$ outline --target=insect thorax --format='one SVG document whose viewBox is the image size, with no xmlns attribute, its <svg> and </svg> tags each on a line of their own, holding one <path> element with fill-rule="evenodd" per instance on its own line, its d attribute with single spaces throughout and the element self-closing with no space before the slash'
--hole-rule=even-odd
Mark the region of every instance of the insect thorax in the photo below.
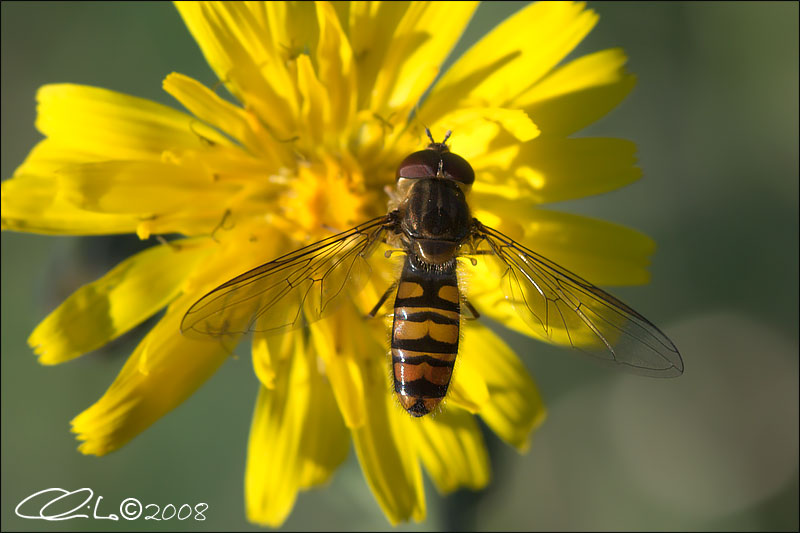
<svg viewBox="0 0 800 533">
<path fill-rule="evenodd" d="M 470 211 L 464 194 L 458 184 L 451 180 L 435 178 L 412 180 L 406 196 L 399 206 L 400 223 L 405 245 L 423 262 L 438 265 L 451 261 L 454 257 L 459 247 L 469 234 L 471 220 Z"/>
</svg>

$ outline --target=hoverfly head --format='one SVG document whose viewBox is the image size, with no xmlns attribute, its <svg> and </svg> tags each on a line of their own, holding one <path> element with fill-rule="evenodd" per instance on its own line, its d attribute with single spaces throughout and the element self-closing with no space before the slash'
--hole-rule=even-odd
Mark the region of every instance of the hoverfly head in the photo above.
<svg viewBox="0 0 800 533">
<path fill-rule="evenodd" d="M 448 130 L 441 143 L 435 142 L 429 129 L 425 128 L 426 133 L 431 141 L 426 149 L 414 152 L 405 158 L 398 167 L 396 177 L 398 181 L 402 178 L 409 179 L 423 179 L 438 178 L 451 180 L 466 186 L 471 186 L 475 179 L 474 171 L 469 163 L 462 157 L 450 151 L 446 142 L 452 133 Z"/>
</svg>

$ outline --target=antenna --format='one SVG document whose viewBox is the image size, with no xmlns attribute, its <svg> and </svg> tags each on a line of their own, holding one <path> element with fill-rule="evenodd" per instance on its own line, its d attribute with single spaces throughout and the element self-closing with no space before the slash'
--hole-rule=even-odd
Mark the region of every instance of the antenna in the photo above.
<svg viewBox="0 0 800 533">
<path fill-rule="evenodd" d="M 451 130 L 447 130 L 447 133 L 444 134 L 444 139 L 439 143 L 433 140 L 433 136 L 430 129 L 425 125 L 425 133 L 431 141 L 431 146 L 438 146 L 443 148 L 447 148 L 447 141 L 453 133 Z"/>
</svg>

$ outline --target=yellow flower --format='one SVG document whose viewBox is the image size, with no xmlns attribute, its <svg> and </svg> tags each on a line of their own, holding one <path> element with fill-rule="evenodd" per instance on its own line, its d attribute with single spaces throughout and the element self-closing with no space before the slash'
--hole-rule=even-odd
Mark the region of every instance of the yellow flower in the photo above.
<svg viewBox="0 0 800 533">
<path fill-rule="evenodd" d="M 453 129 L 452 150 L 471 162 L 477 174 L 470 202 L 476 217 L 598 284 L 643 284 L 652 243 L 647 237 L 623 227 L 541 209 L 537 205 L 606 192 L 638 179 L 633 143 L 616 139 L 568 137 L 612 109 L 633 86 L 621 49 L 605 50 L 559 65 L 597 22 L 597 15 L 580 4 L 543 2 L 526 6 L 493 30 L 454 63 L 434 85 L 439 69 L 475 11 L 476 3 L 402 2 L 368 3 L 211 3 L 177 3 L 177 8 L 221 82 L 237 104 L 178 72 L 168 75 L 162 85 L 189 113 L 104 89 L 62 84 L 39 89 L 37 127 L 45 136 L 2 188 L 2 229 L 50 234 L 94 235 L 134 232 L 141 238 L 175 233 L 185 236 L 130 257 L 100 279 L 79 289 L 37 327 L 28 340 L 44 365 L 61 364 L 107 343 L 167 306 L 166 313 L 140 343 L 104 396 L 72 421 L 83 454 L 102 455 L 118 449 L 188 397 L 227 359 L 231 348 L 222 342 L 205 342 L 180 335 L 180 321 L 192 303 L 225 280 L 292 250 L 387 212 L 386 185 L 392 185 L 396 166 L 406 155 L 423 147 L 426 124 L 439 137 Z M 281 336 L 253 335 L 253 365 L 261 385 L 251 427 L 245 489 L 249 520 L 276 527 L 287 518 L 299 491 L 325 483 L 348 454 L 350 438 L 372 492 L 391 523 L 425 518 L 421 465 L 441 492 L 485 486 L 491 473 L 475 413 L 501 438 L 522 451 L 546 413 L 536 388 L 519 360 L 497 335 L 475 321 L 465 322 L 457 366 L 443 410 L 422 419 L 409 418 L 390 393 L 386 322 L 362 318 L 393 278 L 390 260 L 377 273 L 385 285 L 371 282 L 357 298 L 329 318 Z M 526 334 L 532 333 L 494 302 L 504 296 L 481 275 L 470 278 L 470 296 L 484 314 Z"/>
</svg>

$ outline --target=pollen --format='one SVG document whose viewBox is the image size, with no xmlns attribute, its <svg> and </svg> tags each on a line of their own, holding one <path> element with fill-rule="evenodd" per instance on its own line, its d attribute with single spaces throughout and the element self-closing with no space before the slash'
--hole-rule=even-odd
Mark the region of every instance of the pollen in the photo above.
<svg viewBox="0 0 800 533">
<path fill-rule="evenodd" d="M 288 219 L 293 220 L 304 235 L 322 235 L 344 231 L 365 218 L 369 210 L 361 172 L 357 166 L 344 164 L 329 157 L 323 157 L 321 162 L 301 164 L 284 199 L 283 208 Z"/>
</svg>

